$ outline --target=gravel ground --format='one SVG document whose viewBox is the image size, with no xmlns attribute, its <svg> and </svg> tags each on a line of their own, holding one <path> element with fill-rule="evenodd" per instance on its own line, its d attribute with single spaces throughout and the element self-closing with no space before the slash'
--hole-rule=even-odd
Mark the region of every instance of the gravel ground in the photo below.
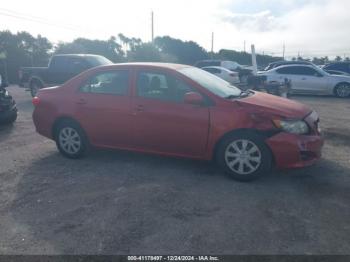
<svg viewBox="0 0 350 262">
<path fill-rule="evenodd" d="M 93 152 L 81 160 L 67 160 L 59 154 L 53 142 L 35 133 L 31 118 L 32 107 L 29 93 L 13 85 L 9 90 L 15 98 L 19 109 L 19 120 L 12 126 L 0 128 L 0 254 L 299 254 L 350 254 L 350 131 L 350 101 L 328 97 L 292 97 L 312 106 L 319 112 L 326 139 L 322 160 L 310 168 L 286 171 L 274 171 L 257 181 L 250 183 L 235 182 L 223 174 L 211 163 L 115 151 L 105 151 Z"/>
</svg>

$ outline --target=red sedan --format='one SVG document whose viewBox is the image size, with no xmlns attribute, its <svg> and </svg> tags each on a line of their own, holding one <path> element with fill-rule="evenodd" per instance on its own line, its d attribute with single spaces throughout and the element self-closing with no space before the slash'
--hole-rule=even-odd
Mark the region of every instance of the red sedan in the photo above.
<svg viewBox="0 0 350 262">
<path fill-rule="evenodd" d="M 93 68 L 79 75 L 58 87 L 41 89 L 33 101 L 35 107 L 33 118 L 37 132 L 56 141 L 59 151 L 65 156 L 71 158 L 81 157 L 89 147 L 112 148 L 208 160 L 215 159 L 221 167 L 235 179 L 245 181 L 257 178 L 274 166 L 278 168 L 290 168 L 308 166 L 320 158 L 323 140 L 318 129 L 318 114 L 305 105 L 286 99 L 254 91 L 242 91 L 227 82 L 200 69 L 184 65 L 156 63 L 129 63 Z"/>
</svg>

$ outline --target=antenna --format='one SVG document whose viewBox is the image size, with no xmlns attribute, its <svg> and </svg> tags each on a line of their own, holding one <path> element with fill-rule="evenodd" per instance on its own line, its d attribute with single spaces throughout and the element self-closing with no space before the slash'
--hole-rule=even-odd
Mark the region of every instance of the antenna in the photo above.
<svg viewBox="0 0 350 262">
<path fill-rule="evenodd" d="M 211 45 L 211 51 L 212 57 L 213 59 L 214 47 L 214 32 L 212 32 Z"/>
<path fill-rule="evenodd" d="M 151 11 L 151 40 L 153 44 L 154 42 L 154 13 L 155 12 Z"/>
</svg>

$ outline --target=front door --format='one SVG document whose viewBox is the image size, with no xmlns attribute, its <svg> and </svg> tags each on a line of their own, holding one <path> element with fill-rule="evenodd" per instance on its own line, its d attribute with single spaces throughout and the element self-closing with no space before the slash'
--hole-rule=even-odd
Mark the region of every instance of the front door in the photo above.
<svg viewBox="0 0 350 262">
<path fill-rule="evenodd" d="M 132 101 L 133 120 L 132 129 L 132 135 L 133 145 L 142 150 L 187 156 L 199 157 L 203 155 L 205 151 L 207 143 L 209 127 L 209 108 L 206 106 L 192 105 L 184 103 L 184 96 L 186 93 L 196 91 L 188 84 L 177 76 L 175 76 L 168 72 L 158 71 L 138 71 L 136 75 L 135 88 L 135 94 Z"/>
</svg>

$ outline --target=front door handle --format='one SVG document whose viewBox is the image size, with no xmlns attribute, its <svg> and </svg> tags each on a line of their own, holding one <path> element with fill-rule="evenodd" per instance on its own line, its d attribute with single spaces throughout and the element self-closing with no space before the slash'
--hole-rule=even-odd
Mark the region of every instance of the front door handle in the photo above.
<svg viewBox="0 0 350 262">
<path fill-rule="evenodd" d="M 77 102 L 77 104 L 82 105 L 86 104 L 86 100 L 84 99 L 79 99 Z"/>
</svg>

